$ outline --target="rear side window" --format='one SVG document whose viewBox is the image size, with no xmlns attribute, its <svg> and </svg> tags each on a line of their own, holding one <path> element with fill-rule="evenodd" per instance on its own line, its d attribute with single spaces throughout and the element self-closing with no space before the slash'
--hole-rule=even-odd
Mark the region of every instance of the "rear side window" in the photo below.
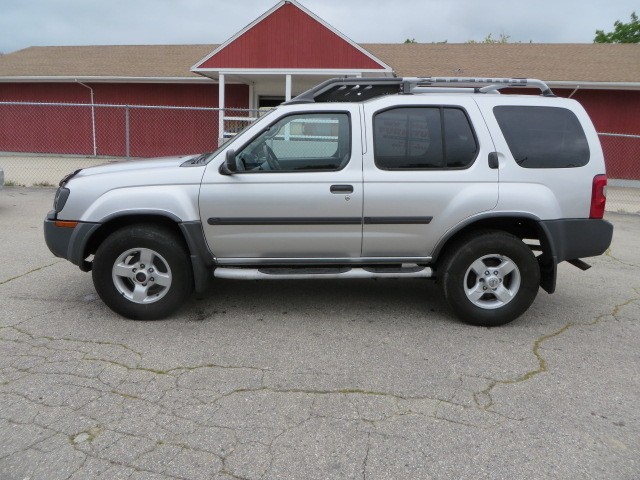
<svg viewBox="0 0 640 480">
<path fill-rule="evenodd" d="M 493 111 L 515 161 L 519 166 L 526 168 L 567 168 L 584 166 L 589 162 L 590 152 L 585 134 L 575 114 L 568 109 L 555 107 L 521 106 L 496 106 Z"/>
<path fill-rule="evenodd" d="M 374 151 L 375 163 L 378 168 L 385 170 L 426 170 L 468 167 L 475 159 L 478 149 L 477 141 L 465 112 L 459 108 L 441 107 L 410 107 L 389 109 L 374 115 Z"/>
</svg>

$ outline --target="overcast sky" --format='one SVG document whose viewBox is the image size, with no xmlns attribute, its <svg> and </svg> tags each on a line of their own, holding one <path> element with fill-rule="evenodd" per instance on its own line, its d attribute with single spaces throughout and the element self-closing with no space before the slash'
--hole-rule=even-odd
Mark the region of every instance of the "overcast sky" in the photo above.
<svg viewBox="0 0 640 480">
<path fill-rule="evenodd" d="M 450 43 L 460 43 L 472 39 L 480 41 L 489 33 L 510 35 L 512 41 L 553 43 L 558 42 L 591 43 L 596 29 L 612 30 L 614 20 L 628 21 L 632 11 L 639 8 L 638 0 L 540 0 L 536 1 L 508 0 L 301 0 L 302 4 L 357 43 L 400 42 L 413 37 L 419 42 L 434 42 L 446 40 Z M 276 0 L 0 0 L 0 52 L 7 53 L 33 45 L 155 44 L 208 43 L 221 43 L 275 4 Z"/>
</svg>

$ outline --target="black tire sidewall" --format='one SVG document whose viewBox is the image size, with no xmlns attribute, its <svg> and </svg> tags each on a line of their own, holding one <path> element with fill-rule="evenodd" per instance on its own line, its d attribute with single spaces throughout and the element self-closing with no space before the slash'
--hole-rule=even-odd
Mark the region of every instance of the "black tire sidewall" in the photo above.
<svg viewBox="0 0 640 480">
<path fill-rule="evenodd" d="M 518 238 L 510 234 L 502 232 L 494 232 L 473 236 L 459 243 L 449 256 L 442 279 L 443 290 L 447 302 L 457 316 L 467 323 L 480 326 L 499 326 L 513 321 L 525 312 L 533 302 L 537 294 L 540 281 L 540 272 L 538 263 L 531 249 Z M 468 269 L 475 260 L 489 254 L 499 254 L 510 258 L 517 266 L 520 272 L 521 280 L 520 288 L 513 299 L 505 305 L 496 309 L 484 309 L 473 304 L 468 298 L 464 290 L 464 278 Z"/>
<path fill-rule="evenodd" d="M 141 226 L 137 227 L 126 227 L 113 233 L 104 240 L 96 252 L 93 263 L 92 274 L 94 285 L 101 299 L 115 312 L 129 319 L 144 320 L 155 320 L 165 318 L 181 306 L 192 291 L 193 281 L 192 271 L 188 256 L 180 238 L 171 231 L 153 226 Z M 137 304 L 125 298 L 116 288 L 113 282 L 112 273 L 113 266 L 117 258 L 124 252 L 134 248 L 147 248 L 159 253 L 167 262 L 171 270 L 172 280 L 169 290 L 164 297 L 157 301 L 149 304 Z"/>
</svg>

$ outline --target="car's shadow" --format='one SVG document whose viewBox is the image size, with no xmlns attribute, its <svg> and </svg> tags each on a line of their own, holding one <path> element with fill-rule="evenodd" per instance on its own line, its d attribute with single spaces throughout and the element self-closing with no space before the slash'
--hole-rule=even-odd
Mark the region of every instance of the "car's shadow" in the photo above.
<svg viewBox="0 0 640 480">
<path fill-rule="evenodd" d="M 206 291 L 195 295 L 174 317 L 188 316 L 190 320 L 205 320 L 218 315 L 234 314 L 244 316 L 273 317 L 286 315 L 317 316 L 327 316 L 349 318 L 361 318 L 372 314 L 376 317 L 406 317 L 410 318 L 430 316 L 455 321 L 454 317 L 449 311 L 438 287 L 434 281 L 421 279 L 396 279 L 356 280 L 347 279 L 343 280 L 281 280 L 249 281 L 215 280 Z"/>
</svg>

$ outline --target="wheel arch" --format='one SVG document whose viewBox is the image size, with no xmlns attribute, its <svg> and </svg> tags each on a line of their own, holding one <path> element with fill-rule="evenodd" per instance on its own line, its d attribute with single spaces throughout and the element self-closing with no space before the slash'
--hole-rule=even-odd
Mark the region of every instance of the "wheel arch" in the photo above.
<svg viewBox="0 0 640 480">
<path fill-rule="evenodd" d="M 539 217 L 531 214 L 519 212 L 494 212 L 484 215 L 471 217 L 452 228 L 440 238 L 431 256 L 435 264 L 457 240 L 475 231 L 486 230 L 495 230 L 504 231 L 512 234 L 524 241 L 524 239 L 538 240 L 540 244 L 538 248 L 542 253 L 537 257 L 540 268 L 541 277 L 540 286 L 549 293 L 553 293 L 555 289 L 557 270 L 556 254 L 552 236 L 544 226 Z"/>
<path fill-rule="evenodd" d="M 144 223 L 149 223 L 162 226 L 182 235 L 178 226 L 179 219 L 169 212 L 163 213 L 155 213 L 143 212 L 131 213 L 123 212 L 119 214 L 114 214 L 104 220 L 86 241 L 82 254 L 82 258 L 85 259 L 96 252 L 101 243 L 112 233 L 122 228 L 133 225 Z"/>
<path fill-rule="evenodd" d="M 195 288 L 198 293 L 206 288 L 210 279 L 210 273 L 214 260 L 207 247 L 200 221 L 193 221 L 183 222 L 176 216 L 170 212 L 153 212 L 122 212 L 111 215 L 108 219 L 92 232 L 81 250 L 81 257 L 78 264 L 82 270 L 87 271 L 91 270 L 91 263 L 85 260 L 91 255 L 95 254 L 102 242 L 110 235 L 116 231 L 128 226 L 146 223 L 164 227 L 176 234 L 182 241 L 185 248 L 189 255 L 193 269 Z"/>
</svg>

